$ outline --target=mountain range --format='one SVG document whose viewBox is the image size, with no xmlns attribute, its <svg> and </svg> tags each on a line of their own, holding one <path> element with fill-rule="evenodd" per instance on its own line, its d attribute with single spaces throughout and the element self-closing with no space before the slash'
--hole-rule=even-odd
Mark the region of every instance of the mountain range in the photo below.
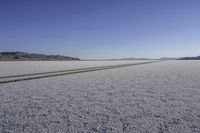
<svg viewBox="0 0 200 133">
<path fill-rule="evenodd" d="M 181 60 L 200 60 L 200 56 L 195 56 L 197 57 L 185 57 L 179 59 Z"/>
<path fill-rule="evenodd" d="M 34 53 L 18 52 L 1 52 L 0 55 L 0 61 L 67 61 L 76 60 L 80 60 L 79 58 L 67 56 L 57 55 L 52 55 L 38 54 Z"/>
</svg>

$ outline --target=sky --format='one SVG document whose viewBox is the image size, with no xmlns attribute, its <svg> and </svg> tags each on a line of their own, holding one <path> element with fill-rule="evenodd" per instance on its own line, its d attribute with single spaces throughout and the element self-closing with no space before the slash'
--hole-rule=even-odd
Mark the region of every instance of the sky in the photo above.
<svg viewBox="0 0 200 133">
<path fill-rule="evenodd" d="M 0 0 L 0 52 L 9 51 L 19 51 L 35 53 L 52 54 L 58 54 L 79 57 L 85 59 L 104 59 L 134 57 L 138 58 L 141 57 L 151 58 L 168 57 L 174 57 L 195 56 L 200 55 L 200 0 Z"/>
</svg>

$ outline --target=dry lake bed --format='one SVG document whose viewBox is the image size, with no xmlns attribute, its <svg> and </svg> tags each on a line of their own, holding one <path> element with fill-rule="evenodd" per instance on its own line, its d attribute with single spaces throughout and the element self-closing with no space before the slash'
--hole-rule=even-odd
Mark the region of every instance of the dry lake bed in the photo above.
<svg viewBox="0 0 200 133">
<path fill-rule="evenodd" d="M 82 132 L 91 133 L 95 132 L 102 133 L 161 133 L 200 133 L 200 61 L 165 61 L 159 62 L 143 64 L 116 68 L 64 75 L 14 82 L 0 84 L 0 133 L 71 133 Z M 7 76 L 17 76 L 13 78 L 19 78 L 20 75 L 33 75 L 39 73 L 77 69 L 135 63 L 148 62 L 150 61 L 66 61 L 60 62 L 56 61 L 38 62 L 32 62 L 26 61 L 24 62 L 0 62 L 0 80 L 4 81 Z"/>
</svg>

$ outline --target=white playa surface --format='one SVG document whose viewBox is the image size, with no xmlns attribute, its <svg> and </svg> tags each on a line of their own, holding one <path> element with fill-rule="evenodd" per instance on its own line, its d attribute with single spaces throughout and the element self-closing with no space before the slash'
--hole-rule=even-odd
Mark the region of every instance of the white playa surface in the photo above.
<svg viewBox="0 0 200 133">
<path fill-rule="evenodd" d="M 125 64 L 141 62 L 148 62 L 150 61 L 141 60 L 139 61 L 6 61 L 0 61 L 0 77 L 5 76 L 15 75 L 24 74 L 38 73 L 43 72 L 58 71 L 62 70 L 75 69 L 93 67 L 106 66 L 110 65 Z"/>
<path fill-rule="evenodd" d="M 168 61 L 163 62 L 134 66 L 84 73 L 26 81 L 4 84 L 0 84 L 0 132 L 5 133 L 47 133 L 84 132 L 91 133 L 95 132 L 104 133 L 122 133 L 133 132 L 137 133 L 141 132 L 150 133 L 200 133 L 200 61 Z M 12 66 L 1 68 L 1 75 L 9 73 L 14 74 L 5 69 L 14 68 Z M 35 64 L 36 68 L 45 69 L 45 65 L 48 70 L 52 67 L 47 64 L 37 68 L 37 61 Z M 23 70 L 16 65 L 16 69 Z M 41 71 L 33 67 L 34 71 Z M 57 68 L 63 69 L 59 64 Z"/>
</svg>

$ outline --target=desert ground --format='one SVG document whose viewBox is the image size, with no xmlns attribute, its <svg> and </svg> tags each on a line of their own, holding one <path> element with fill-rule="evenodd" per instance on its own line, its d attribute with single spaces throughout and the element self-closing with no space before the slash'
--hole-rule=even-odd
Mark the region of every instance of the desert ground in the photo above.
<svg viewBox="0 0 200 133">
<path fill-rule="evenodd" d="M 160 133 L 200 133 L 200 61 L 183 61 L 177 60 L 175 61 L 165 61 L 117 68 L 65 75 L 16 82 L 4 83 L 0 83 L 0 133 L 71 133 L 82 132 L 91 133 L 95 132 L 102 133 Z M 23 62 L 0 62 L 0 77 L 37 73 L 73 69 L 114 65 L 143 62 L 145 61 L 82 61 L 60 62 L 31 62 L 25 61 Z"/>
</svg>

